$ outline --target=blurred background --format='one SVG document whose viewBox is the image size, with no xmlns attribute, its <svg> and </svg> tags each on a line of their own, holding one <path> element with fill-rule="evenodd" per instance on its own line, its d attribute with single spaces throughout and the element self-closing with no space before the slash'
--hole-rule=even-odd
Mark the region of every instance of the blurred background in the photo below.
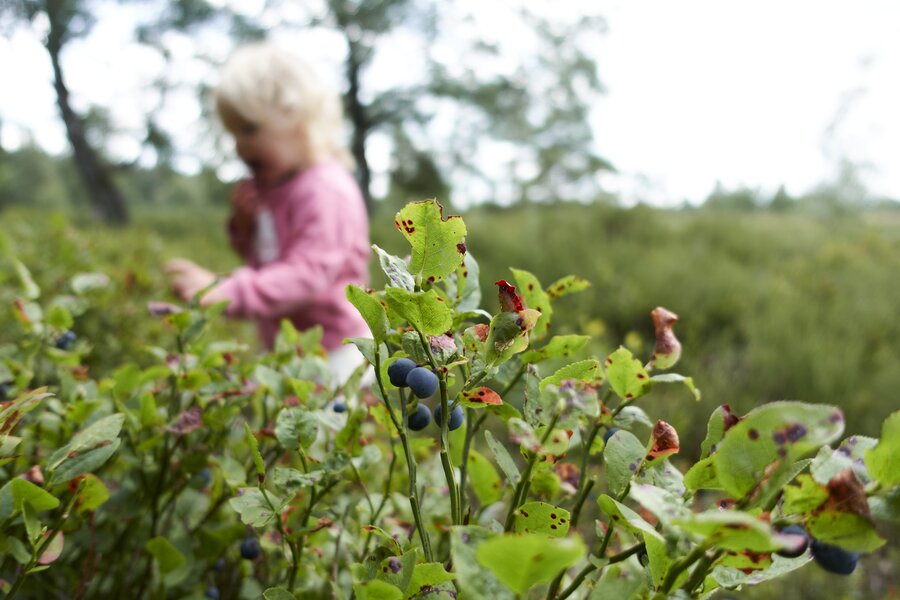
<svg viewBox="0 0 900 600">
<path fill-rule="evenodd" d="M 739 414 L 765 401 L 795 399 L 839 405 L 847 416 L 848 432 L 878 437 L 885 416 L 900 407 L 900 47 L 900 5 L 890 1 L 756 3 L 555 0 L 354 0 L 181 0 L 176 2 L 83 0 L 2 0 L 0 21 L 0 254 L 20 258 L 50 294 L 77 271 L 106 271 L 113 279 L 109 292 L 76 323 L 75 331 L 93 344 L 90 369 L 97 378 L 127 360 L 142 361 L 144 346 L 167 333 L 144 317 L 147 300 L 170 299 L 159 268 L 166 258 L 186 255 L 223 273 L 239 264 L 225 242 L 229 186 L 245 174 L 211 109 L 209 93 L 221 63 L 240 42 L 267 37 L 307 57 L 344 97 L 349 140 L 370 211 L 373 242 L 394 253 L 407 252 L 392 225 L 394 213 L 407 201 L 435 197 L 468 223 L 468 247 L 480 264 L 486 309 L 494 312 L 493 280 L 510 277 L 509 266 L 532 271 L 545 286 L 570 273 L 591 281 L 590 291 L 563 299 L 554 317 L 554 332 L 591 334 L 588 354 L 603 355 L 623 344 L 645 358 L 653 348 L 652 308 L 662 305 L 678 314 L 684 357 L 676 370 L 693 377 L 704 398 L 695 406 L 681 387 L 651 394 L 646 409 L 677 426 L 685 460 L 696 458 L 711 409 L 726 402 Z M 743 593 L 740 597 L 896 598 L 896 539 L 848 579 L 807 568 L 799 575 Z M 222 322 L 221 333 L 256 345 L 250 326 Z M 0 271 L 5 306 L 15 278 L 7 264 Z M 0 345 L 10 314 L 0 311 Z"/>
</svg>

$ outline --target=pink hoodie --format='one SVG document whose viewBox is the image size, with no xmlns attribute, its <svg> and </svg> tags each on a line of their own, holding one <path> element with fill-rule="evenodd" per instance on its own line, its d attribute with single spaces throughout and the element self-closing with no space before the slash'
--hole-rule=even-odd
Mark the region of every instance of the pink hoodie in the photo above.
<svg viewBox="0 0 900 600">
<path fill-rule="evenodd" d="M 256 319 L 263 343 L 272 348 L 282 318 L 289 318 L 300 331 L 321 323 L 324 329 L 323 345 L 330 351 L 340 346 L 344 338 L 370 335 L 364 321 L 355 308 L 346 300 L 345 286 L 350 283 L 366 286 L 370 251 L 367 214 L 360 190 L 348 170 L 337 162 L 325 162 L 307 168 L 283 184 L 261 191 L 262 200 L 255 235 L 241 237 L 229 219 L 228 231 L 232 245 L 249 265 L 239 268 L 221 283 L 220 290 L 230 301 L 226 315 Z"/>
</svg>

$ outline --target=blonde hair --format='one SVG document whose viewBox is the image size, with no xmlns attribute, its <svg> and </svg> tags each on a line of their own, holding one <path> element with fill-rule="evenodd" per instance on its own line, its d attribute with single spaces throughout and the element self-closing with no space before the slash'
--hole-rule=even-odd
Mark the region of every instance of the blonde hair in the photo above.
<svg viewBox="0 0 900 600">
<path fill-rule="evenodd" d="M 229 110 L 251 123 L 271 127 L 288 127 L 300 125 L 304 132 L 309 161 L 313 163 L 329 158 L 337 158 L 352 168 L 353 160 L 345 145 L 343 114 L 340 98 L 337 93 L 326 86 L 307 62 L 267 42 L 258 42 L 242 46 L 233 53 L 224 66 L 214 95 L 216 108 L 221 120 Z"/>
</svg>

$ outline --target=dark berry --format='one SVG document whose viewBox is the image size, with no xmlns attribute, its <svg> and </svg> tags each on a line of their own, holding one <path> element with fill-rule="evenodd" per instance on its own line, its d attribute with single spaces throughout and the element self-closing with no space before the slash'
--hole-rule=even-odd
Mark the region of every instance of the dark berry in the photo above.
<svg viewBox="0 0 900 600">
<path fill-rule="evenodd" d="M 258 539 L 255 537 L 247 537 L 242 542 L 240 546 L 240 553 L 243 559 L 254 560 L 260 556 L 261 550 Z"/>
<path fill-rule="evenodd" d="M 611 427 L 604 433 L 603 437 L 604 443 L 608 443 L 610 438 L 617 432 L 619 431 L 619 429 L 615 427 Z"/>
<path fill-rule="evenodd" d="M 417 367 L 409 371 L 406 377 L 406 383 L 417 397 L 422 399 L 431 397 L 437 391 L 439 382 L 437 375 L 429 369 L 424 367 Z"/>
<path fill-rule="evenodd" d="M 408 428 L 414 431 L 419 431 L 428 426 L 431 422 L 431 413 L 427 406 L 420 402 L 413 413 L 408 416 Z"/>
<path fill-rule="evenodd" d="M 205 597 L 211 600 L 219 600 L 220 597 L 220 593 L 218 588 L 214 586 L 209 586 L 206 591 Z"/>
<path fill-rule="evenodd" d="M 220 571 L 224 568 L 226 563 L 224 558 L 218 558 L 213 564 L 212 568 L 216 571 Z"/>
<path fill-rule="evenodd" d="M 75 342 L 77 338 L 76 334 L 70 330 L 68 330 L 58 337 L 55 342 L 55 348 L 62 350 L 69 350 Z"/>
<path fill-rule="evenodd" d="M 0 383 L 0 402 L 7 401 L 9 396 L 9 385 L 6 383 Z"/>
<path fill-rule="evenodd" d="M 416 368 L 416 363 L 408 358 L 400 358 L 391 364 L 388 368 L 387 373 L 392 384 L 397 387 L 407 387 L 407 377 L 411 370 Z"/>
<path fill-rule="evenodd" d="M 819 565 L 827 571 L 837 574 L 846 575 L 850 574 L 855 570 L 859 557 L 858 553 L 850 552 L 846 551 L 839 547 L 823 543 L 814 539 L 811 544 L 811 550 L 814 558 Z"/>
<path fill-rule="evenodd" d="M 791 540 L 788 546 L 776 551 L 776 554 L 788 558 L 795 558 L 804 554 L 809 545 L 809 537 L 805 530 L 800 525 L 791 525 L 782 529 L 780 532 L 783 536 L 788 536 Z"/>
<path fill-rule="evenodd" d="M 335 400 L 332 406 L 332 410 L 337 413 L 342 413 L 346 412 L 347 408 L 346 403 L 342 400 Z"/>
<path fill-rule="evenodd" d="M 210 468 L 203 468 L 198 474 L 204 486 L 204 487 L 209 486 L 212 480 L 212 474 Z"/>
<path fill-rule="evenodd" d="M 450 422 L 449 420 L 448 429 L 452 431 L 461 426 L 464 421 L 464 415 L 462 407 L 458 406 L 451 411 Z M 439 403 L 434 410 L 434 418 L 437 425 L 442 426 L 442 409 Z"/>
</svg>

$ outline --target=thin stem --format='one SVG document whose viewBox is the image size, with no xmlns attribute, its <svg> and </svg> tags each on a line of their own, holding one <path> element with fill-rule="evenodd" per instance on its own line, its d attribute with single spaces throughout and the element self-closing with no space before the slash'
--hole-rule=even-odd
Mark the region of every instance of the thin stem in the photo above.
<svg viewBox="0 0 900 600">
<path fill-rule="evenodd" d="M 523 473 L 515 489 L 513 499 L 510 506 L 505 523 L 504 531 L 510 531 L 512 527 L 515 512 L 522 503 L 527 495 L 527 491 L 530 485 L 531 474 L 540 452 L 535 451 L 531 453 L 529 460 Z M 541 446 L 545 444 L 549 438 L 559 418 L 559 413 L 555 412 L 540 442 Z"/>
<path fill-rule="evenodd" d="M 468 498 L 467 487 L 468 461 L 475 424 L 473 418 L 474 410 L 466 408 L 466 434 L 463 448 L 462 459 L 460 467 L 460 512 L 464 517 L 467 510 Z"/>
<path fill-rule="evenodd" d="M 668 594 L 671 590 L 681 573 L 703 557 L 705 556 L 708 545 L 702 544 L 693 549 L 685 558 L 672 564 L 666 573 L 665 577 L 661 586 L 654 596 L 654 600 L 660 600 L 666 598 Z"/>
<path fill-rule="evenodd" d="M 591 562 L 575 577 L 570 585 L 557 596 L 551 595 L 555 591 L 551 589 L 551 594 L 547 595 L 547 600 L 563 600 L 568 597 L 578 589 L 588 575 L 599 568 Z M 645 543 L 639 543 L 609 558 L 606 566 L 620 562 L 641 551 L 645 547 Z"/>
<path fill-rule="evenodd" d="M 725 551 L 720 549 L 712 554 L 704 553 L 687 582 L 681 588 L 690 593 L 704 582 L 709 568 Z"/>
<path fill-rule="evenodd" d="M 18 571 L 16 579 L 7 594 L 6 598 L 13 599 L 21 588 L 30 571 L 34 568 L 46 549 L 53 541 L 62 528 L 65 521 L 68 517 L 80 493 L 83 483 L 79 483 L 77 489 L 67 503 L 63 511 L 54 524 L 48 535 L 38 542 L 35 546 L 28 564 L 24 566 Z"/>
</svg>

